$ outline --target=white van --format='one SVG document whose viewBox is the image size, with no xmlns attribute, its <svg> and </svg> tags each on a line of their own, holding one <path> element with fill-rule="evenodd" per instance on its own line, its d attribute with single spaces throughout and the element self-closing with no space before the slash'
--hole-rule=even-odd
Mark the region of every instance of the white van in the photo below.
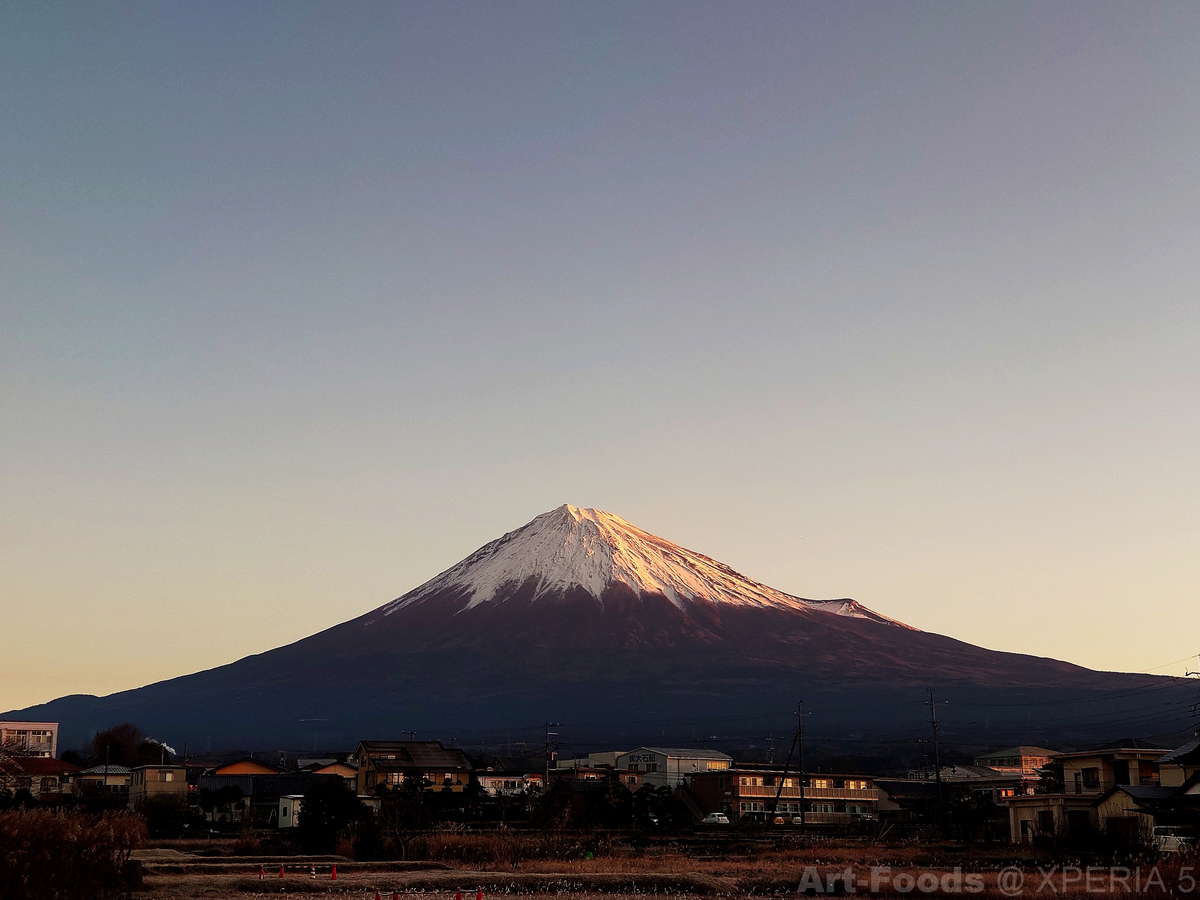
<svg viewBox="0 0 1200 900">
<path fill-rule="evenodd" d="M 1153 830 L 1152 845 L 1155 850 L 1161 853 L 1174 853 L 1188 851 L 1196 847 L 1196 835 L 1191 829 L 1179 826 L 1156 826 Z"/>
</svg>

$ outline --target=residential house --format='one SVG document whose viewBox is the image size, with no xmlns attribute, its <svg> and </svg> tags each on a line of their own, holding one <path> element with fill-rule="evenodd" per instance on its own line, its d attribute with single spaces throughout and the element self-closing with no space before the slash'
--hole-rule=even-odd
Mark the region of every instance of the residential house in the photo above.
<svg viewBox="0 0 1200 900">
<path fill-rule="evenodd" d="M 462 749 L 444 747 L 439 741 L 360 741 L 355 753 L 358 764 L 358 784 L 361 792 L 370 793 L 378 786 L 400 787 L 415 780 L 429 790 L 447 790 L 461 792 L 469 782 L 473 768 Z"/>
<path fill-rule="evenodd" d="M 106 764 L 88 768 L 76 773 L 75 784 L 80 794 L 85 797 L 105 795 L 128 797 L 131 775 L 130 769 L 123 766 Z"/>
<path fill-rule="evenodd" d="M 1015 843 L 1028 842 L 1039 836 L 1058 836 L 1079 837 L 1090 831 L 1112 832 L 1119 839 L 1134 840 L 1143 832 L 1149 807 L 1169 800 L 1168 793 L 1160 791 L 1160 759 L 1169 752 L 1136 739 L 1125 739 L 1088 750 L 1053 753 L 1050 758 L 1061 763 L 1063 770 L 1063 792 L 1012 797 L 1008 800 L 1010 839 Z"/>
<path fill-rule="evenodd" d="M 1200 736 L 1157 759 L 1160 785 L 1175 787 L 1180 786 L 1200 772 Z"/>
<path fill-rule="evenodd" d="M 1009 799 L 1010 838 L 1013 843 L 1028 843 L 1039 836 L 1080 836 L 1099 829 L 1099 816 L 1093 795 L 1057 793 L 1056 794 L 1020 795 Z"/>
<path fill-rule="evenodd" d="M 8 750 L 22 756 L 31 756 L 45 758 L 57 758 L 59 722 L 38 722 L 7 720 L 0 720 L 0 749 Z"/>
<path fill-rule="evenodd" d="M 336 775 L 344 781 L 349 789 L 355 793 L 359 793 L 359 764 L 354 759 L 347 762 L 326 757 L 321 760 L 295 760 L 302 772 L 311 772 L 318 775 Z"/>
<path fill-rule="evenodd" d="M 56 759 L 41 757 L 12 757 L 0 763 L 0 791 L 14 792 L 27 789 L 34 798 L 42 802 L 56 802 L 72 792 L 72 782 L 74 775 L 80 771 L 79 767 Z"/>
<path fill-rule="evenodd" d="M 283 769 L 261 760 L 255 760 L 252 755 L 211 769 L 209 774 L 216 776 L 251 775 L 271 775 L 283 773 Z"/>
<path fill-rule="evenodd" d="M 976 757 L 973 762 L 974 767 L 983 767 L 1009 775 L 1020 775 L 1021 785 L 1017 793 L 1032 794 L 1040 778 L 1039 770 L 1047 765 L 1056 752 L 1045 748 L 1026 745 L 1021 745 L 999 750 Z"/>
<path fill-rule="evenodd" d="M 1053 754 L 1053 759 L 1062 763 L 1064 792 L 1069 794 L 1098 796 L 1118 785 L 1159 785 L 1159 759 L 1169 751 L 1160 747 L 1154 747 L 1139 740 L 1127 739 L 1089 750 Z"/>
<path fill-rule="evenodd" d="M 280 827 L 281 798 L 303 794 L 316 784 L 323 782 L 344 783 L 338 775 L 324 775 L 307 772 L 280 772 L 280 773 L 228 775 L 204 774 L 199 778 L 199 801 L 207 819 L 215 824 L 231 823 L 244 819 L 262 827 Z"/>
<path fill-rule="evenodd" d="M 532 757 L 494 757 L 489 765 L 480 760 L 477 765 L 473 765 L 473 774 L 486 794 L 494 797 L 505 796 L 513 796 L 526 792 L 538 792 L 545 786 L 544 759 Z"/>
<path fill-rule="evenodd" d="M 1098 822 L 1103 831 L 1111 838 L 1127 843 L 1149 843 L 1155 826 L 1166 823 L 1172 816 L 1171 802 L 1178 788 L 1155 785 L 1118 785 L 1111 788 L 1095 801 Z"/>
<path fill-rule="evenodd" d="M 335 775 L 342 778 L 347 788 L 353 792 L 357 793 L 358 775 L 357 765 L 345 762 L 335 761 L 324 765 L 320 765 L 309 768 L 314 774 L 327 775 Z"/>
<path fill-rule="evenodd" d="M 615 756 L 615 767 L 623 772 L 640 773 L 644 784 L 660 787 L 668 786 L 672 788 L 685 783 L 688 777 L 701 773 L 725 771 L 730 768 L 732 757 L 720 751 L 655 747 L 640 747 L 632 751 Z"/>
<path fill-rule="evenodd" d="M 785 773 L 781 768 L 738 765 L 723 771 L 699 772 L 688 777 L 687 791 L 702 813 L 724 812 L 733 821 L 760 821 L 774 809 L 778 815 L 793 817 L 801 815 L 801 780 L 798 773 Z M 850 825 L 853 821 L 872 820 L 878 817 L 878 794 L 871 777 L 854 775 L 810 774 L 804 777 L 803 798 L 805 823 L 816 825 Z"/>
<path fill-rule="evenodd" d="M 526 792 L 535 792 L 541 790 L 544 783 L 544 776 L 540 774 L 530 774 L 524 775 L 520 773 L 497 771 L 489 768 L 485 770 L 476 769 L 473 773 L 484 792 L 492 797 L 517 796 Z"/>
<path fill-rule="evenodd" d="M 1018 770 L 1002 771 L 983 766 L 949 765 L 940 769 L 940 779 L 947 794 L 964 791 L 977 795 L 984 794 L 989 796 L 993 803 L 1002 806 L 1008 798 L 1032 792 L 1032 784 L 1026 781 L 1024 773 Z"/>
<path fill-rule="evenodd" d="M 136 809 L 149 799 L 164 797 L 175 798 L 181 803 L 187 803 L 188 790 L 187 771 L 184 766 L 160 765 L 135 766 L 131 771 L 128 793 L 128 801 L 131 809 Z"/>
</svg>

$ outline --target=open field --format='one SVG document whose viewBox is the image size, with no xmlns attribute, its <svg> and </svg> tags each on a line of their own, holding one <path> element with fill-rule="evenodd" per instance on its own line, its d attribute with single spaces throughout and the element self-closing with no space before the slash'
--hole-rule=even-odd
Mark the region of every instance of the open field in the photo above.
<svg viewBox="0 0 1200 900">
<path fill-rule="evenodd" d="M 1023 847 L 970 848 L 953 845 L 840 845 L 836 843 L 776 848 L 730 840 L 721 853 L 688 853 L 667 843 L 637 851 L 623 849 L 592 859 L 528 859 L 510 863 L 450 864 L 438 861 L 361 863 L 331 857 L 291 858 L 281 879 L 278 861 L 256 863 L 249 858 L 197 858 L 186 862 L 186 855 L 151 850 L 138 853 L 146 866 L 145 890 L 137 895 L 152 900 L 218 900 L 282 894 L 329 895 L 372 899 L 377 889 L 386 900 L 394 890 L 399 897 L 454 900 L 459 890 L 469 900 L 482 890 L 485 900 L 499 894 L 568 900 L 647 896 L 748 898 L 800 894 L 899 898 L 967 895 L 985 900 L 1048 900 L 1059 897 L 1184 897 L 1197 892 L 1181 889 L 1181 868 L 1196 860 L 1131 861 L 1126 868 L 1088 870 L 1030 855 Z M 338 865 L 338 880 L 330 878 L 333 865 Z"/>
</svg>

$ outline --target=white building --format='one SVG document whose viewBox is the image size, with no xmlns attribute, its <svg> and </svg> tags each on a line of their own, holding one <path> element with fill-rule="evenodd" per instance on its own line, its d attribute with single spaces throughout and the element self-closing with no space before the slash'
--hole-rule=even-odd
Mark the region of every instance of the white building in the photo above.
<svg viewBox="0 0 1200 900">
<path fill-rule="evenodd" d="M 0 720 L 0 748 L 35 757 L 56 758 L 59 723 L 41 722 L 13 721 Z"/>
<path fill-rule="evenodd" d="M 688 776 L 701 773 L 729 769 L 732 759 L 729 755 L 718 751 L 673 748 L 641 747 L 616 757 L 616 769 L 641 773 L 644 783 L 659 787 L 665 786 L 674 787 L 684 782 Z"/>
</svg>

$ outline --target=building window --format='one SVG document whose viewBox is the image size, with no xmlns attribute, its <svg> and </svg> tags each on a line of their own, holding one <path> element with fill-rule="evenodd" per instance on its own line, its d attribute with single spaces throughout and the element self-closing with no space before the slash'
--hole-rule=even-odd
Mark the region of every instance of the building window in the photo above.
<svg viewBox="0 0 1200 900">
<path fill-rule="evenodd" d="M 818 778 L 810 779 L 810 786 L 814 788 L 823 789 L 830 789 L 833 787 L 833 783 L 831 779 Z"/>
<path fill-rule="evenodd" d="M 724 760 L 709 760 L 707 763 L 707 768 L 709 771 L 716 770 L 724 770 L 728 769 L 728 762 Z"/>
<path fill-rule="evenodd" d="M 1099 789 L 1100 785 L 1100 770 L 1096 767 L 1089 767 L 1082 770 L 1082 784 L 1085 789 Z"/>
</svg>

